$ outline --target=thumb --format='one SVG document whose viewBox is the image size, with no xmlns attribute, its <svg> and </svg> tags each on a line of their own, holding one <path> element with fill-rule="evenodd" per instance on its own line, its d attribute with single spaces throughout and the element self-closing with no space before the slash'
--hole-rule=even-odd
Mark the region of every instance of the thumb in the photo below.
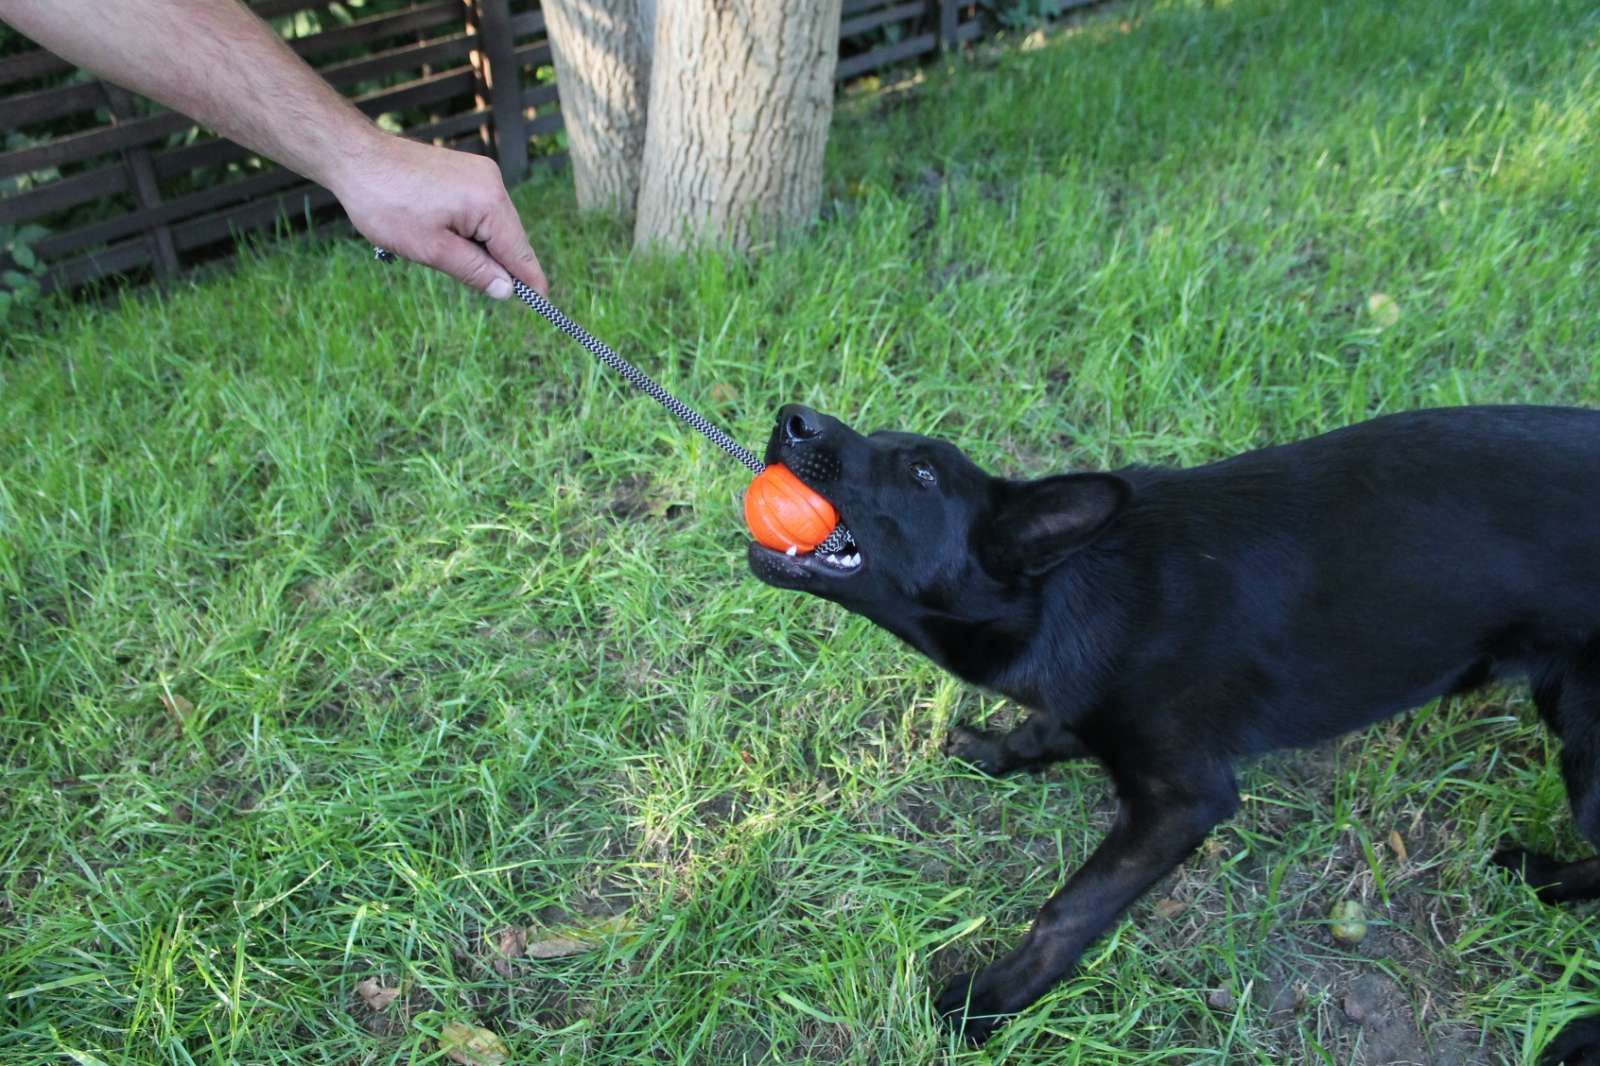
<svg viewBox="0 0 1600 1066">
<path fill-rule="evenodd" d="M 499 204 L 492 214 L 481 224 L 474 235 L 504 269 L 541 294 L 548 295 L 548 282 L 515 209 L 508 197 L 502 196 Z"/>
<path fill-rule="evenodd" d="M 512 295 L 511 279 L 507 271 L 486 252 L 482 246 L 468 239 L 452 234 L 439 243 L 422 262 L 443 272 L 495 299 L 506 299 Z"/>
</svg>

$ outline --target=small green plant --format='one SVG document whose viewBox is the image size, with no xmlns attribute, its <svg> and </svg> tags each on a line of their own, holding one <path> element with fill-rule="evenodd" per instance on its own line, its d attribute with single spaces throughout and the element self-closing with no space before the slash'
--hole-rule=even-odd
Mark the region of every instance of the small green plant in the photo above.
<svg viewBox="0 0 1600 1066">
<path fill-rule="evenodd" d="M 40 292 L 39 278 L 44 272 L 44 267 L 33 246 L 50 232 L 38 224 L 28 224 L 20 227 L 0 226 L 0 322 L 7 321 L 15 308 L 37 297 Z"/>
</svg>

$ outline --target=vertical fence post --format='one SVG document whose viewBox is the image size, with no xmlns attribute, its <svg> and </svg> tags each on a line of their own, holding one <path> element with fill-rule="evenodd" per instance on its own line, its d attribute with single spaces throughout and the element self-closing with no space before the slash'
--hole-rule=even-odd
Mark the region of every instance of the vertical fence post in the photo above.
<svg viewBox="0 0 1600 1066">
<path fill-rule="evenodd" d="M 933 0 L 939 7 L 939 39 L 941 51 L 952 51 L 958 46 L 959 6 L 960 0 Z"/>
<path fill-rule="evenodd" d="M 129 183 L 140 211 L 150 210 L 160 205 L 161 198 L 149 148 L 141 144 L 123 150 L 122 156 L 129 175 Z M 174 277 L 179 269 L 179 262 L 170 225 L 157 223 L 146 228 L 144 233 L 157 276 L 163 279 Z M 129 93 L 114 85 L 99 82 L 114 124 L 123 120 L 137 117 L 137 110 Z"/>
<path fill-rule="evenodd" d="M 470 57 L 476 80 L 476 107 L 491 109 L 491 122 L 479 128 L 485 147 L 492 149 L 508 185 L 522 180 L 528 173 L 528 136 L 521 103 L 521 84 L 514 51 L 509 0 L 464 0 L 468 34 L 477 37 Z"/>
</svg>

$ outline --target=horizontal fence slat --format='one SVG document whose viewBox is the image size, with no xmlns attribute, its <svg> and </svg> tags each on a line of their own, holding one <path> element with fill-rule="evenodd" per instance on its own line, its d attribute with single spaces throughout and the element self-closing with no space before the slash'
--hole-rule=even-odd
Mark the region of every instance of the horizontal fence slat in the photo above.
<svg viewBox="0 0 1600 1066">
<path fill-rule="evenodd" d="M 174 239 L 180 251 L 190 251 L 231 237 L 234 233 L 273 224 L 283 217 L 295 220 L 302 218 L 308 206 L 313 210 L 335 204 L 335 197 L 328 190 L 310 183 L 305 183 L 268 199 L 249 203 L 220 213 L 189 221 L 174 227 Z"/>
<path fill-rule="evenodd" d="M 394 37 L 399 35 L 461 22 L 461 5 L 455 1 L 418 6 L 357 21 L 349 25 L 290 40 L 289 45 L 302 56 L 309 58 L 342 48 Z"/>
<path fill-rule="evenodd" d="M 20 224 L 103 197 L 126 191 L 128 186 L 125 168 L 118 164 L 62 179 L 0 199 L 0 225 Z"/>
<path fill-rule="evenodd" d="M 158 206 L 129 213 L 40 239 L 35 249 L 44 259 L 51 260 L 139 233 L 146 229 L 178 222 L 235 203 L 269 193 L 304 180 L 291 171 L 276 168 L 271 171 L 164 201 Z"/>
<path fill-rule="evenodd" d="M 841 13 L 843 18 L 847 18 L 865 11 L 871 10 L 891 4 L 894 0 L 843 0 Z"/>
<path fill-rule="evenodd" d="M 74 288 L 111 274 L 122 273 L 150 264 L 151 258 L 148 243 L 141 238 L 135 238 L 127 242 L 61 263 L 53 264 L 40 280 L 41 289 L 46 292 Z"/>
<path fill-rule="evenodd" d="M 557 113 L 542 115 L 527 123 L 527 131 L 530 138 L 555 132 L 563 127 L 563 118 L 558 111 Z"/>
<path fill-rule="evenodd" d="M 536 107 L 549 102 L 557 101 L 560 97 L 557 88 L 554 84 L 546 84 L 523 90 L 521 101 L 524 107 Z"/>
<path fill-rule="evenodd" d="M 880 47 L 839 61 L 835 75 L 835 81 L 843 80 L 910 58 L 936 50 L 938 42 L 936 33 L 926 33 L 889 45 Z"/>
<path fill-rule="evenodd" d="M 341 86 L 393 73 L 464 58 L 472 51 L 476 44 L 475 39 L 465 34 L 456 34 L 420 45 L 412 45 L 379 51 L 367 56 L 329 65 L 318 70 L 319 74 L 335 86 Z"/>
<path fill-rule="evenodd" d="M 66 73 L 74 69 L 74 65 L 46 51 L 40 49 L 0 59 L 0 86 Z"/>
<path fill-rule="evenodd" d="M 517 65 L 522 68 L 537 67 L 548 65 L 552 62 L 550 45 L 546 40 L 537 43 L 518 45 L 513 54 Z"/>
<path fill-rule="evenodd" d="M 456 95 L 471 94 L 474 80 L 470 67 L 460 67 L 355 98 L 354 103 L 362 110 L 370 115 L 438 102 Z"/>
<path fill-rule="evenodd" d="M 0 178 L 88 159 L 114 151 L 152 142 L 179 132 L 193 125 L 192 119 L 169 112 L 116 125 L 74 134 L 43 144 L 0 153 Z"/>
<path fill-rule="evenodd" d="M 303 11 L 326 6 L 326 0 L 250 0 L 247 6 L 262 19 L 278 18 Z"/>
<path fill-rule="evenodd" d="M 912 1 L 864 15 L 841 24 L 840 34 L 841 38 L 852 37 L 890 23 L 902 22 L 921 17 L 928 13 L 928 7 L 925 0 L 910 0 Z"/>
<path fill-rule="evenodd" d="M 516 38 L 545 32 L 546 25 L 544 16 L 541 10 L 533 9 L 512 15 L 510 22 L 510 31 L 514 39 Z"/>
<path fill-rule="evenodd" d="M 493 115 L 491 109 L 483 108 L 469 111 L 408 129 L 406 135 L 414 138 L 428 140 L 449 138 L 467 131 L 475 131 Z"/>
<path fill-rule="evenodd" d="M 16 129 L 22 126 L 51 120 L 86 111 L 91 112 L 105 102 L 98 82 L 86 82 L 15 95 L 0 101 L 0 128 Z"/>
</svg>

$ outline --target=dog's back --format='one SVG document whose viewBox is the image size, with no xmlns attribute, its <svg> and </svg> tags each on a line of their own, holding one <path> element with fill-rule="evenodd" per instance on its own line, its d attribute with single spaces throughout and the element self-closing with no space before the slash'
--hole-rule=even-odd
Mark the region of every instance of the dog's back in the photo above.
<svg viewBox="0 0 1600 1066">
<path fill-rule="evenodd" d="M 1150 687 L 1171 691 L 1174 669 L 1213 676 L 1257 676 L 1252 695 L 1263 702 L 1244 750 L 1301 743 L 1339 733 L 1491 676 L 1530 672 L 1600 631 L 1600 413 L 1576 409 L 1513 407 L 1444 409 L 1391 416 L 1189 470 L 1125 471 L 1134 491 L 1128 507 L 1092 550 L 1133 559 L 1143 576 L 1127 625 L 1181 640 L 1182 650 L 1163 649 L 1156 663 L 1134 642 L 1121 674 L 1150 677 Z"/>
</svg>

